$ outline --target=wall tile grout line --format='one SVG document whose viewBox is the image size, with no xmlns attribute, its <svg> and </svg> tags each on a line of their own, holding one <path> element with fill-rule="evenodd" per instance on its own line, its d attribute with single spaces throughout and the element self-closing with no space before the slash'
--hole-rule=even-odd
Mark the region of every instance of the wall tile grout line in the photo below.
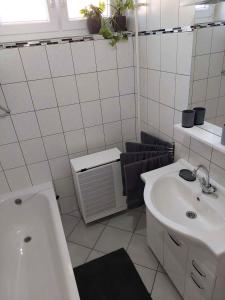
<svg viewBox="0 0 225 300">
<path fill-rule="evenodd" d="M 48 157 L 45 145 L 42 134 L 41 129 L 37 115 L 35 108 L 33 99 L 29 84 L 28 85 L 28 81 L 26 71 L 25 69 L 23 60 L 21 55 L 20 48 L 19 50 L 19 54 L 21 61 L 25 76 L 31 100 L 34 108 L 34 112 L 37 124 L 38 124 L 39 131 L 40 133 L 40 137 L 42 141 L 42 145 L 43 145 L 46 157 L 48 158 Z M 49 161 L 50 160 L 47 160 L 48 166 L 52 179 L 53 181 L 53 176 Z M 31 177 L 30 172 L 28 166 L 27 169 L 29 173 L 30 179 Z M 33 184 L 33 182 L 31 179 L 31 183 Z M 45 51 L 46 53 L 46 48 Z M 21 150 L 22 152 L 22 147 Z M 47 53 L 46 54 L 47 56 Z M 50 67 L 49 68 L 50 70 Z"/>
<path fill-rule="evenodd" d="M 96 68 L 97 77 L 98 87 L 99 98 L 101 99 L 100 85 L 99 81 L 99 77 L 98 68 L 96 54 L 96 45 L 94 40 L 93 43 L 93 49 L 95 62 Z M 106 137 L 104 125 L 103 126 L 102 124 L 104 139 L 104 148 L 106 148 Z M 102 122 L 103 125 L 103 120 L 104 120 L 103 117 L 102 107 L 102 103 L 100 100 L 100 107 Z"/>
</svg>

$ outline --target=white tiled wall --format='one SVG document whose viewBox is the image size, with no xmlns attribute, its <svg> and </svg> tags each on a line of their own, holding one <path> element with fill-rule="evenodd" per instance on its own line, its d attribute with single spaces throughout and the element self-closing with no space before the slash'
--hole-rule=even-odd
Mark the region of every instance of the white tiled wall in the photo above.
<svg viewBox="0 0 225 300">
<path fill-rule="evenodd" d="M 181 6 L 182 0 L 141 0 L 137 2 L 147 4 L 143 8 L 143 6 L 138 9 L 138 18 L 140 31 L 149 30 L 154 30 L 162 28 L 171 28 L 181 26 L 189 26 L 194 24 L 195 18 L 195 6 Z M 130 29 L 134 30 L 134 21 L 131 17 L 130 24 Z"/>
<path fill-rule="evenodd" d="M 8 49 L 0 51 L 0 104 L 8 107 L 11 111 L 11 116 L 4 118 L 0 118 L 0 193 L 25 187 L 33 184 L 37 184 L 53 179 L 57 194 L 61 195 L 60 202 L 63 213 L 76 208 L 72 176 L 69 159 L 78 156 L 116 146 L 122 149 L 124 141 L 136 139 L 134 83 L 133 41 L 130 37 L 128 42 L 120 43 L 117 48 L 112 48 L 105 40 L 69 43 L 54 45 Z"/>
<path fill-rule="evenodd" d="M 193 53 L 193 73 L 192 92 L 191 103 L 192 107 L 199 106 L 206 107 L 206 119 L 210 122 L 222 126 L 225 122 L 225 77 L 220 75 L 225 68 L 225 26 L 221 26 L 219 27 L 215 27 L 198 29 L 195 33 L 195 45 Z"/>
<path fill-rule="evenodd" d="M 210 168 L 211 176 L 215 178 L 220 184 L 225 184 L 225 156 L 219 152 L 206 145 L 175 130 L 173 126 L 181 121 L 181 113 L 183 109 L 187 109 L 192 100 L 194 106 L 206 104 L 207 115 L 212 114 L 217 112 L 217 106 L 219 102 L 222 104 L 219 110 L 221 114 L 224 107 L 222 103 L 224 97 L 225 85 L 225 80 L 221 76 L 221 72 L 224 67 L 225 31 L 225 26 L 205 29 L 200 29 L 195 32 L 172 33 L 143 36 L 140 37 L 141 55 L 140 59 L 141 63 L 140 73 L 141 75 L 141 121 L 142 129 L 169 141 L 174 140 L 176 145 L 176 159 L 181 158 L 188 160 L 194 165 L 202 164 Z M 216 97 L 211 99 L 215 92 Z M 194 52 L 193 60 L 190 58 Z M 221 81 L 221 86 L 217 83 Z M 213 105 L 215 100 L 217 105 Z M 196 44 L 196 35 L 198 38 Z"/>
<path fill-rule="evenodd" d="M 183 32 L 181 33 L 168 33 L 164 34 L 160 33 L 155 35 L 140 36 L 140 59 L 141 103 L 142 120 L 143 130 L 147 126 L 151 132 L 171 140 L 174 136 L 173 129 L 174 125 L 181 116 L 181 111 L 187 108 L 189 101 L 189 91 L 191 76 L 192 48 L 193 42 L 193 32 Z"/>
</svg>

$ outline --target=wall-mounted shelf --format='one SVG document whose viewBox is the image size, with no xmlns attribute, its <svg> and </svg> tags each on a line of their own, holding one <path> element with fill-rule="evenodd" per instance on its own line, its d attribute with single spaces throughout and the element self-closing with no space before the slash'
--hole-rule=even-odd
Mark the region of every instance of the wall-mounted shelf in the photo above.
<svg viewBox="0 0 225 300">
<path fill-rule="evenodd" d="M 178 130 L 184 134 L 188 135 L 203 143 L 204 143 L 210 146 L 214 149 L 219 151 L 223 153 L 225 153 L 225 145 L 224 147 L 221 143 L 221 137 L 217 135 L 207 131 L 197 126 L 195 126 L 191 128 L 185 128 L 180 124 L 176 124 L 174 127 Z"/>
</svg>

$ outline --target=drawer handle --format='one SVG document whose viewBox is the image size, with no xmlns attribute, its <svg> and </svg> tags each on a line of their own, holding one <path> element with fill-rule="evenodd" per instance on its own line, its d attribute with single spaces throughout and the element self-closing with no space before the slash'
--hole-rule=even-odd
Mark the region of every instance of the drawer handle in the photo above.
<svg viewBox="0 0 225 300">
<path fill-rule="evenodd" d="M 195 261 L 196 260 L 192 260 L 192 264 L 194 268 L 199 274 L 200 276 L 205 277 L 206 277 L 206 274 L 201 270 L 199 266 Z"/>
<path fill-rule="evenodd" d="M 199 289 L 204 290 L 204 289 L 197 281 L 197 280 L 192 272 L 191 273 L 191 278 L 194 283 Z"/>
<path fill-rule="evenodd" d="M 168 234 L 170 238 L 174 243 L 175 244 L 179 247 L 181 247 L 182 246 L 181 242 L 180 242 L 174 238 L 171 234 L 168 233 Z"/>
</svg>

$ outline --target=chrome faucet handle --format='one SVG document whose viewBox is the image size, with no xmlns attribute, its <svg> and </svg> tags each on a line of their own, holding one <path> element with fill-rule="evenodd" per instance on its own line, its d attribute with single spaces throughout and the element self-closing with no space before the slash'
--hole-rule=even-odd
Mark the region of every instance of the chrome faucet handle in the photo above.
<svg viewBox="0 0 225 300">
<path fill-rule="evenodd" d="M 204 194 L 212 194 L 216 192 L 217 190 L 218 189 L 214 186 L 210 184 L 209 186 L 201 185 L 202 191 Z"/>
<path fill-rule="evenodd" d="M 195 169 L 193 171 L 193 176 L 195 176 L 199 180 L 202 191 L 205 194 L 212 194 L 216 192 L 217 190 L 217 188 L 210 183 L 209 171 L 205 166 L 201 165 L 200 165 Z M 199 176 L 198 174 L 198 170 L 202 168 L 204 170 L 205 170 L 207 177 Z"/>
<path fill-rule="evenodd" d="M 194 169 L 192 172 L 193 177 L 197 178 L 197 169 Z"/>
</svg>

